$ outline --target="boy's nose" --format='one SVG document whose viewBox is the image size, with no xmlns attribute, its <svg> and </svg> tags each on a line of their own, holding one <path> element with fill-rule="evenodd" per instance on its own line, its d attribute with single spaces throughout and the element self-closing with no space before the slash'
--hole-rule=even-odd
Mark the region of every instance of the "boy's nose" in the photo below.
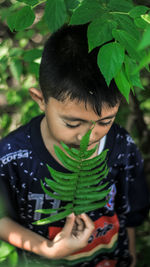
<svg viewBox="0 0 150 267">
<path fill-rule="evenodd" d="M 96 129 L 93 129 L 90 136 L 90 139 L 89 143 L 91 144 L 97 142 L 98 140 L 99 135 Z"/>
<path fill-rule="evenodd" d="M 90 143 L 95 143 L 97 140 L 99 135 L 97 130 L 96 127 L 97 126 L 95 126 L 91 133 L 90 138 L 90 139 L 89 143 L 92 144 Z M 83 133 L 78 134 L 77 138 L 79 142 L 80 141 L 81 141 L 82 138 L 86 133 L 89 129 Z"/>
</svg>

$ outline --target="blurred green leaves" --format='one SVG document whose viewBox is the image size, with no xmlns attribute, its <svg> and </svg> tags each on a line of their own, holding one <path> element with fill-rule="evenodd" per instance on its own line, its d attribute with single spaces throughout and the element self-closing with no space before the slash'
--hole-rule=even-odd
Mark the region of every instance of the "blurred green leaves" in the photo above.
<svg viewBox="0 0 150 267">
<path fill-rule="evenodd" d="M 39 3 L 39 0 L 18 0 L 16 1 L 25 3 L 30 6 L 33 6 Z"/>
<path fill-rule="evenodd" d="M 16 248 L 8 243 L 4 242 L 5 241 L 0 241 L 0 266 L 3 263 L 5 263 L 5 267 L 7 265 L 9 267 L 9 266 L 12 267 L 16 267 L 18 262 L 18 254 Z"/>
<path fill-rule="evenodd" d="M 35 17 L 35 15 L 33 11 L 30 6 L 26 6 L 24 7 L 18 11 L 14 13 L 13 14 L 8 16 L 7 22 L 10 29 L 12 31 L 17 30 L 15 31 L 23 30 L 27 28 L 33 24 Z"/>
</svg>

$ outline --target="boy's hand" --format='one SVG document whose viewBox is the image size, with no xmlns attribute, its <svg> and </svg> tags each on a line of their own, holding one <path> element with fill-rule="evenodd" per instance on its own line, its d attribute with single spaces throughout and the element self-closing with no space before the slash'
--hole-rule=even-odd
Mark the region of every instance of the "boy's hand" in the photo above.
<svg viewBox="0 0 150 267">
<path fill-rule="evenodd" d="M 88 244 L 88 240 L 92 233 L 94 229 L 94 224 L 90 218 L 85 214 L 82 214 L 76 217 L 74 216 L 76 215 L 72 214 L 71 215 L 67 217 L 65 225 L 61 232 L 57 234 L 53 241 L 52 240 L 52 245 L 51 249 L 53 250 L 53 259 L 58 259 L 70 255 L 75 252 L 78 251 L 83 248 Z"/>
</svg>

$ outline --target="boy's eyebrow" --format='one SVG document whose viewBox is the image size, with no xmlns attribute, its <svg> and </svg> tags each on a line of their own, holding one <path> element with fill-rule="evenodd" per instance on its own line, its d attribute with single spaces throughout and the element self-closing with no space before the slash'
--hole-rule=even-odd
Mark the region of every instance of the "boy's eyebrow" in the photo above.
<svg viewBox="0 0 150 267">
<path fill-rule="evenodd" d="M 66 120 L 74 122 L 72 121 L 74 121 L 89 122 L 90 122 L 90 121 L 82 119 L 77 117 L 69 116 L 61 115 L 61 118 Z M 116 113 L 109 116 L 107 116 L 103 118 L 96 121 L 94 122 L 104 121 L 102 120 L 110 119 L 114 118 L 116 116 L 117 112 Z"/>
</svg>

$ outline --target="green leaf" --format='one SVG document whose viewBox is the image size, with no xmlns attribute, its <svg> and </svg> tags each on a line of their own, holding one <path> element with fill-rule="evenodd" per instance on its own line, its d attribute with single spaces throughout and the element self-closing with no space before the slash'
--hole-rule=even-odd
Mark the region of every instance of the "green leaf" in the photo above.
<svg viewBox="0 0 150 267">
<path fill-rule="evenodd" d="M 85 163 L 87 162 L 82 162 L 81 165 L 82 170 L 85 171 L 90 171 L 91 169 L 95 169 L 97 167 L 101 165 L 102 161 L 103 160 L 99 159 L 94 162 L 89 164 Z"/>
<path fill-rule="evenodd" d="M 149 9 L 148 7 L 141 5 L 137 6 L 136 6 L 129 11 L 129 15 L 130 17 L 135 18 L 139 17 L 147 12 Z"/>
<path fill-rule="evenodd" d="M 113 17 L 115 21 L 116 21 L 118 25 L 118 29 L 119 29 L 123 30 L 127 32 L 134 37 L 134 38 L 139 40 L 141 36 L 140 32 L 139 31 L 135 25 L 134 22 L 128 15 L 120 14 L 116 13 L 118 14 L 113 14 Z"/>
<path fill-rule="evenodd" d="M 45 180 L 48 186 L 52 189 L 57 192 L 56 190 L 59 189 L 57 190 L 62 190 L 62 192 L 67 191 L 68 193 L 68 190 L 73 190 L 73 184 L 72 186 L 69 182 L 64 185 L 62 185 L 53 181 L 49 179 L 45 178 Z"/>
<path fill-rule="evenodd" d="M 105 79 L 108 86 L 109 86 L 111 81 L 117 74 L 119 70 L 120 70 L 124 60 L 124 49 L 119 43 L 115 42 L 104 45 L 102 48 L 100 48 L 98 55 L 98 65 Z"/>
<path fill-rule="evenodd" d="M 18 0 L 16 1 L 25 3 L 30 6 L 33 6 L 39 3 L 39 0 Z"/>
<path fill-rule="evenodd" d="M 104 167 L 105 165 L 106 167 L 106 162 L 104 162 L 101 166 L 93 170 L 90 170 L 90 172 L 85 170 L 83 170 L 81 169 L 79 174 L 81 175 L 79 176 L 84 176 L 87 175 L 85 176 L 92 175 L 96 174 L 102 171 Z"/>
<path fill-rule="evenodd" d="M 52 176 L 53 177 L 54 176 L 58 178 L 59 179 L 61 179 L 63 176 L 63 179 L 67 179 L 68 181 L 68 179 L 72 180 L 77 177 L 75 176 L 78 174 L 74 173 L 64 173 L 57 171 L 53 169 L 48 165 L 47 164 L 48 169 Z"/>
<path fill-rule="evenodd" d="M 89 205 L 87 207 L 79 206 L 77 205 L 74 209 L 75 214 L 78 214 L 76 215 L 83 213 L 83 212 L 87 212 L 98 209 L 104 207 L 107 203 L 107 201 L 103 201 L 103 202 L 91 204 L 87 204 Z"/>
<path fill-rule="evenodd" d="M 129 102 L 130 85 L 129 81 L 128 81 L 123 68 L 118 72 L 118 73 L 115 78 L 115 81 L 118 88 L 124 97 L 126 98 L 127 102 Z"/>
<path fill-rule="evenodd" d="M 3 257 L 1 258 L 0 259 L 0 263 L 1 263 L 6 260 L 7 260 L 7 257 Z"/>
<path fill-rule="evenodd" d="M 46 1 L 45 14 L 45 19 L 48 26 L 51 32 L 53 32 L 60 28 L 65 22 L 67 17 L 67 16 L 66 6 L 64 0 L 48 0 Z"/>
<path fill-rule="evenodd" d="M 67 10 L 71 11 L 78 7 L 78 6 L 80 2 L 77 0 L 65 0 L 65 2 Z"/>
<path fill-rule="evenodd" d="M 16 13 L 11 14 L 13 15 L 8 15 L 7 19 L 7 23 L 12 33 L 15 29 L 15 26 L 17 18 Z"/>
<path fill-rule="evenodd" d="M 34 74 L 37 79 L 39 76 L 39 69 L 40 65 L 37 63 L 33 62 L 29 62 L 29 64 L 28 69 L 29 73 Z"/>
<path fill-rule="evenodd" d="M 136 48 L 138 44 L 138 40 L 136 39 L 130 34 L 123 30 L 113 30 L 113 32 L 112 32 L 115 39 L 123 46 L 130 56 L 130 57 L 135 59 L 137 61 L 139 60 L 140 61 L 143 56 L 143 54 L 137 52 L 135 48 Z"/>
<path fill-rule="evenodd" d="M 81 180 L 80 181 L 80 185 L 78 185 L 78 189 L 79 188 L 81 187 L 82 189 L 84 185 L 84 187 L 88 186 L 97 185 L 106 177 L 107 177 L 107 175 L 109 171 L 108 169 L 104 171 L 103 175 L 100 175 L 99 173 L 99 178 L 95 179 L 91 180 L 93 181 L 87 179 Z"/>
<path fill-rule="evenodd" d="M 148 22 L 147 22 L 140 17 L 136 18 L 134 20 L 135 25 L 139 28 L 144 29 L 148 26 Z"/>
<path fill-rule="evenodd" d="M 81 195 L 79 194 L 74 201 L 75 204 L 79 204 L 79 200 L 81 204 L 82 203 L 83 206 L 86 203 L 90 203 L 96 201 L 102 200 L 103 199 L 107 196 L 110 191 L 110 189 L 100 192 L 96 193 L 91 193 L 87 195 L 86 193 Z"/>
<path fill-rule="evenodd" d="M 70 147 L 71 153 L 72 151 L 75 155 L 79 155 L 80 154 L 80 150 L 79 149 L 71 148 Z"/>
<path fill-rule="evenodd" d="M 150 12 L 149 14 L 141 15 L 141 18 L 146 21 L 146 22 L 150 24 Z"/>
<path fill-rule="evenodd" d="M 28 6 L 26 6 L 24 7 L 18 11 L 9 16 L 7 22 L 10 29 L 12 31 L 17 30 L 15 31 L 23 30 L 27 28 L 33 24 L 35 17 L 33 10 Z"/>
<path fill-rule="evenodd" d="M 141 41 L 138 47 L 138 50 L 140 50 L 144 49 L 149 46 L 150 46 L 150 26 L 149 26 L 144 33 Z"/>
<path fill-rule="evenodd" d="M 0 258 L 2 258 L 6 257 L 15 250 L 15 247 L 6 242 L 2 241 L 0 241 Z"/>
<path fill-rule="evenodd" d="M 63 175 L 61 172 L 61 177 L 58 178 L 55 174 L 51 174 L 52 178 L 59 184 L 65 186 L 69 184 L 70 185 L 74 185 L 76 180 L 74 179 L 70 180 L 65 178 L 64 180 L 64 178 L 65 172 Z"/>
<path fill-rule="evenodd" d="M 109 5 L 110 10 L 113 11 L 122 12 L 126 12 L 128 13 L 133 7 L 133 3 L 130 2 L 132 1 L 124 0 L 119 1 L 117 0 L 110 0 Z"/>
<path fill-rule="evenodd" d="M 135 86 L 139 88 L 144 89 L 141 83 L 140 77 L 140 73 L 138 72 L 134 74 L 133 75 L 133 70 L 135 70 L 136 69 L 138 65 L 135 63 L 137 62 L 135 62 L 126 55 L 125 60 L 125 69 L 128 80 L 130 82 L 130 86 L 133 87 Z"/>
<path fill-rule="evenodd" d="M 43 183 L 41 180 L 41 185 L 44 192 L 49 196 L 55 199 L 57 199 L 65 201 L 72 201 L 72 192 L 70 197 L 69 193 L 66 198 L 66 196 L 61 196 L 63 195 L 59 196 L 61 195 L 57 195 L 51 192 L 45 188 Z"/>
<path fill-rule="evenodd" d="M 96 19 L 90 23 L 90 24 L 88 27 L 88 39 L 89 51 L 90 51 L 96 47 L 101 45 L 107 42 L 112 40 L 113 38 L 112 34 L 112 30 L 116 28 L 117 26 L 116 22 L 112 20 L 104 19 L 100 17 L 101 18 Z M 105 19 L 105 16 L 104 17 Z"/>
<path fill-rule="evenodd" d="M 65 206 L 55 209 L 41 209 L 34 211 L 42 214 L 47 214 L 57 212 L 60 210 L 68 209 L 72 209 L 73 205 L 74 204 L 70 203 Z"/>
<path fill-rule="evenodd" d="M 88 148 L 88 147 L 90 136 L 92 129 L 90 129 L 82 138 L 80 143 L 80 147 L 81 153 Z"/>
<path fill-rule="evenodd" d="M 84 188 L 86 187 L 80 188 L 82 187 L 77 187 L 77 194 L 79 194 L 86 193 L 86 194 L 94 192 L 99 191 L 105 188 L 108 184 L 108 182 L 106 183 L 105 184 L 93 187 L 92 186 L 90 187 Z"/>
<path fill-rule="evenodd" d="M 48 224 L 54 222 L 55 222 L 64 218 L 73 212 L 70 210 L 65 210 L 65 211 L 55 215 L 49 217 L 44 219 L 42 219 L 32 223 L 34 225 L 41 225 Z"/>
<path fill-rule="evenodd" d="M 100 178 L 108 174 L 109 170 L 107 167 L 106 163 L 101 166 L 101 171 L 96 174 L 92 175 L 92 180 L 94 185 L 94 181 L 96 180 L 98 181 L 99 179 L 97 178 Z M 83 176 L 83 170 L 82 172 L 82 177 L 80 173 L 79 175 L 80 177 L 80 181 L 82 184 L 82 181 L 91 182 L 91 176 L 86 175 L 86 171 L 84 171 L 85 173 Z M 92 183 L 91 184 L 92 186 Z"/>
<path fill-rule="evenodd" d="M 23 71 L 23 68 L 21 60 L 16 59 L 12 59 L 10 62 L 9 67 L 12 74 L 17 81 L 20 81 L 20 78 Z"/>
<path fill-rule="evenodd" d="M 8 257 L 8 263 L 9 263 L 11 267 L 16 267 L 18 263 L 19 258 L 18 255 L 17 251 L 15 249 Z"/>
<path fill-rule="evenodd" d="M 87 159 L 93 155 L 97 149 L 98 148 L 98 144 L 96 145 L 95 146 L 95 147 L 89 150 L 85 151 L 84 150 L 84 154 L 82 154 L 82 159 Z M 80 150 L 79 149 L 71 148 L 70 149 L 72 153 L 73 151 L 73 154 L 78 155 L 78 157 L 81 157 Z"/>
<path fill-rule="evenodd" d="M 62 147 L 63 147 L 70 157 L 71 157 L 77 160 L 78 162 L 80 159 L 80 157 L 74 153 L 72 151 L 67 145 L 62 142 L 61 143 Z"/>
<path fill-rule="evenodd" d="M 19 57 L 23 54 L 23 50 L 21 48 L 15 47 L 14 49 L 13 47 L 9 53 L 10 57 Z"/>
<path fill-rule="evenodd" d="M 92 170 L 94 168 L 95 168 L 95 167 L 94 163 L 95 164 L 96 163 L 100 165 L 105 159 L 107 155 L 108 149 L 105 150 L 98 155 L 94 157 L 91 159 L 86 160 L 82 161 L 82 166 L 85 166 L 90 165 Z M 93 164 L 94 166 L 94 167 L 93 168 Z"/>
<path fill-rule="evenodd" d="M 58 158 L 68 170 L 73 171 L 78 168 L 79 164 L 79 162 L 72 159 L 65 154 L 58 146 L 54 145 L 54 147 L 55 153 Z"/>
<path fill-rule="evenodd" d="M 42 55 L 42 50 L 41 49 L 37 49 L 36 48 L 29 50 L 25 51 L 24 56 L 23 57 L 24 61 L 31 62 L 35 60 L 36 59 L 40 58 Z"/>
<path fill-rule="evenodd" d="M 81 3 L 73 13 L 72 18 L 71 16 L 70 24 L 75 25 L 85 24 L 91 21 L 97 17 L 99 17 L 104 14 L 104 9 L 102 5 L 101 6 L 100 1 L 87 0 L 83 0 Z"/>
<path fill-rule="evenodd" d="M 146 67 L 146 65 L 150 63 L 150 51 L 146 56 L 142 58 L 142 59 L 139 63 L 139 64 L 133 71 L 133 76 L 135 74 L 145 67 Z"/>
<path fill-rule="evenodd" d="M 84 155 L 82 155 L 82 159 L 87 159 L 93 155 L 96 151 L 99 145 L 98 143 L 96 146 L 95 144 L 95 147 L 91 149 L 84 152 Z"/>
</svg>

